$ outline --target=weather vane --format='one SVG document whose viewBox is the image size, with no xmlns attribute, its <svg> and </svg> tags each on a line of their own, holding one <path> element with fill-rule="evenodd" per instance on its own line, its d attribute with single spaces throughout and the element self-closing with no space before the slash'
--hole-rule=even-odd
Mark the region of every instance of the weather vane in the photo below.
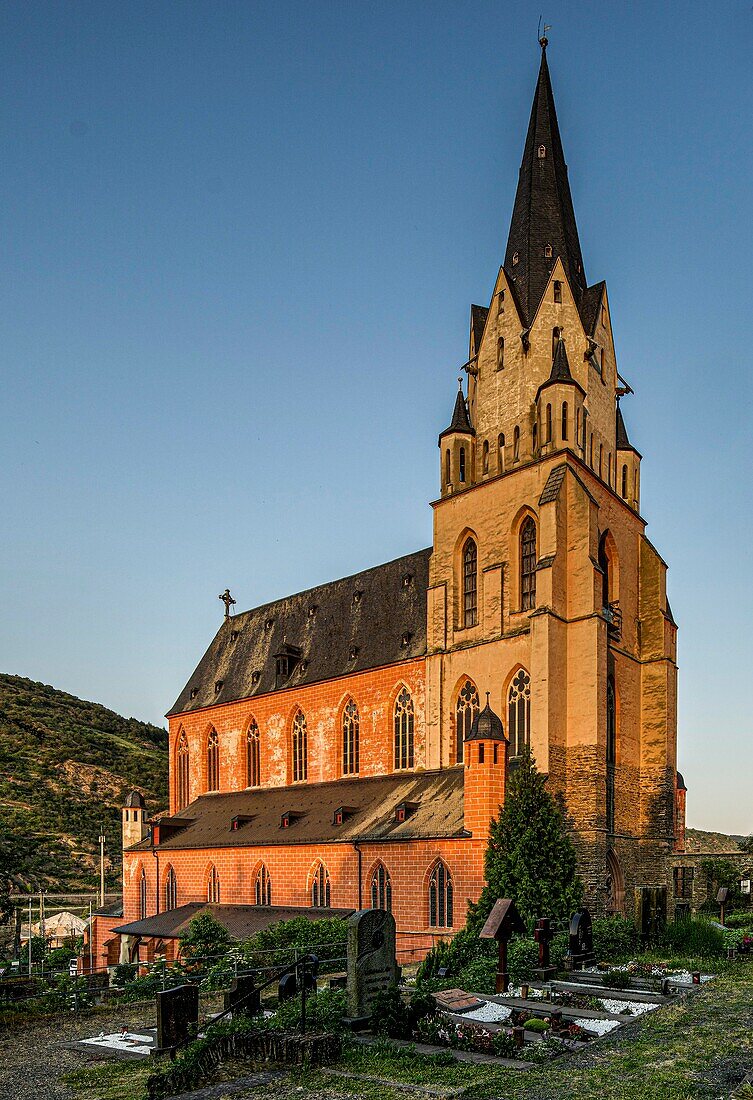
<svg viewBox="0 0 753 1100">
<path fill-rule="evenodd" d="M 552 29 L 552 25 L 544 23 L 543 26 L 543 34 L 542 31 L 542 16 L 540 15 L 539 19 L 537 35 L 540 46 L 545 49 L 548 43 L 547 32 Z"/>
</svg>

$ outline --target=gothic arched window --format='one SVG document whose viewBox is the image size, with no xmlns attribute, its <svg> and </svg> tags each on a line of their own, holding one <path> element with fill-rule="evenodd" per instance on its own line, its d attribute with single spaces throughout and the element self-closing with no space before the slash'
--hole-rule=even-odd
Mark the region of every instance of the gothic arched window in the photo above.
<svg viewBox="0 0 753 1100">
<path fill-rule="evenodd" d="M 406 687 L 403 687 L 396 700 L 394 711 L 394 753 L 396 770 L 407 769 L 414 767 L 414 708 L 412 698 Z"/>
<path fill-rule="evenodd" d="M 246 773 L 247 787 L 257 787 L 260 783 L 260 748 L 259 729 L 256 722 L 253 718 L 247 731 L 246 742 Z"/>
<path fill-rule="evenodd" d="M 323 864 L 319 863 L 313 876 L 311 886 L 311 902 L 313 907 L 318 908 L 329 908 L 331 903 L 331 893 L 329 873 Z"/>
<path fill-rule="evenodd" d="M 292 770 L 294 782 L 307 780 L 307 725 L 304 713 L 299 709 L 294 717 L 292 729 Z"/>
<path fill-rule="evenodd" d="M 489 444 L 488 440 L 484 440 L 482 452 L 483 458 L 482 465 L 483 473 L 488 475 L 489 469 Z"/>
<path fill-rule="evenodd" d="M 463 554 L 463 624 L 465 628 L 475 626 L 477 622 L 477 547 L 474 539 L 469 537 L 464 545 Z"/>
<path fill-rule="evenodd" d="M 561 336 L 561 329 L 559 326 L 555 326 L 552 331 L 552 358 L 554 358 Z"/>
<path fill-rule="evenodd" d="M 555 303 L 561 304 L 562 300 L 562 282 L 556 279 L 553 283 L 553 298 Z"/>
<path fill-rule="evenodd" d="M 544 250 L 544 257 L 548 259 L 552 258 L 553 252 L 551 244 L 546 244 Z"/>
<path fill-rule="evenodd" d="M 431 927 L 448 928 L 453 927 L 453 888 L 452 877 L 449 870 L 444 863 L 440 861 L 435 866 L 430 877 L 429 890 L 429 923 Z"/>
<path fill-rule="evenodd" d="M 521 609 L 525 611 L 536 607 L 536 544 L 537 538 L 535 521 L 529 515 L 522 524 L 520 535 L 520 575 Z"/>
<path fill-rule="evenodd" d="M 169 867 L 165 880 L 165 910 L 168 911 L 177 908 L 177 878 L 173 867 Z"/>
<path fill-rule="evenodd" d="M 257 873 L 255 883 L 255 905 L 271 906 L 271 879 L 265 864 L 262 864 Z"/>
<path fill-rule="evenodd" d="M 563 401 L 561 413 L 561 433 L 563 441 L 568 439 L 568 403 Z"/>
<path fill-rule="evenodd" d="M 551 442 L 552 438 L 552 409 L 551 404 L 547 404 L 546 409 L 546 442 Z"/>
<path fill-rule="evenodd" d="M 392 891 L 390 875 L 384 865 L 380 862 L 374 870 L 371 880 L 371 908 L 392 911 Z"/>
<path fill-rule="evenodd" d="M 508 731 L 510 742 L 510 751 L 512 756 L 519 756 L 525 747 L 530 745 L 530 677 L 525 669 L 520 668 L 513 678 L 508 691 Z"/>
<path fill-rule="evenodd" d="M 213 865 L 210 870 L 207 882 L 207 902 L 217 904 L 220 900 L 220 879 L 216 867 Z"/>
<path fill-rule="evenodd" d="M 207 791 L 215 791 L 219 789 L 219 775 L 220 769 L 219 746 L 219 740 L 217 732 L 214 728 L 210 730 L 207 740 Z"/>
<path fill-rule="evenodd" d="M 360 719 L 357 705 L 351 698 L 346 705 L 343 712 L 343 757 L 342 770 L 345 775 L 359 773 L 360 733 Z"/>
<path fill-rule="evenodd" d="M 515 462 L 519 461 L 520 453 L 520 430 L 518 426 L 514 427 L 513 442 L 513 461 Z"/>
<path fill-rule="evenodd" d="M 451 452 L 447 448 L 445 456 L 445 482 L 448 486 L 451 482 Z"/>
<path fill-rule="evenodd" d="M 177 776 L 176 789 L 178 810 L 182 809 L 189 803 L 189 787 L 190 765 L 188 740 L 185 730 L 181 730 L 178 739 L 176 758 L 176 770 Z"/>
<path fill-rule="evenodd" d="M 458 694 L 455 711 L 456 727 L 456 743 L 455 750 L 456 762 L 461 763 L 464 758 L 464 746 L 465 738 L 469 734 L 474 719 L 479 711 L 479 699 L 478 692 L 474 683 L 469 678 L 462 685 Z"/>
<path fill-rule="evenodd" d="M 146 919 L 147 915 L 147 880 L 144 868 L 142 866 L 139 882 L 139 909 L 140 919 Z"/>
<path fill-rule="evenodd" d="M 459 451 L 459 482 L 464 483 L 466 479 L 465 475 L 466 469 L 465 448 L 461 447 Z"/>
<path fill-rule="evenodd" d="M 498 448 L 497 461 L 498 473 L 504 473 L 504 459 L 505 437 L 502 432 L 498 437 Z"/>
<path fill-rule="evenodd" d="M 627 465 L 623 465 L 622 470 L 622 494 L 623 499 L 627 499 L 628 491 L 628 469 Z"/>
<path fill-rule="evenodd" d="M 497 352 L 497 370 L 500 370 L 504 368 L 504 356 L 505 344 L 504 337 L 501 335 L 498 339 Z"/>
</svg>

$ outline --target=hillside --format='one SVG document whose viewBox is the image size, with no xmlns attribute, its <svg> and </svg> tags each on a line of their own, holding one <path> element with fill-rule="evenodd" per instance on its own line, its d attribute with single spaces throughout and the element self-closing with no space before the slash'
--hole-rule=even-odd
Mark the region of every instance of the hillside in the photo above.
<svg viewBox="0 0 753 1100">
<path fill-rule="evenodd" d="M 92 889 L 98 884 L 98 836 L 102 825 L 107 838 L 108 884 L 117 887 L 120 876 L 120 808 L 124 794 L 136 787 L 145 797 L 149 812 L 163 807 L 167 801 L 167 731 L 147 723 L 122 717 L 99 704 L 83 701 L 60 690 L 20 677 L 0 674 L 0 799 L 3 830 L 26 851 L 23 877 L 33 889 L 57 887 L 67 890 Z"/>
<path fill-rule="evenodd" d="M 687 828 L 686 833 L 686 850 L 690 853 L 694 852 L 713 853 L 731 853 L 739 850 L 739 842 L 744 838 L 739 835 L 732 835 L 716 832 Z"/>
</svg>

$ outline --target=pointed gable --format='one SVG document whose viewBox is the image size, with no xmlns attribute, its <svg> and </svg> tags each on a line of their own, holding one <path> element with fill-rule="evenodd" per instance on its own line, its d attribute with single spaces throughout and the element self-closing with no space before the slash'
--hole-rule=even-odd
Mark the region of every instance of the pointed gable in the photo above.
<svg viewBox="0 0 753 1100">
<path fill-rule="evenodd" d="M 557 119 L 544 45 L 524 150 L 504 263 L 507 276 L 515 286 L 528 323 L 535 314 L 548 282 L 555 260 L 560 256 L 578 305 L 586 288 L 581 250 Z"/>
</svg>

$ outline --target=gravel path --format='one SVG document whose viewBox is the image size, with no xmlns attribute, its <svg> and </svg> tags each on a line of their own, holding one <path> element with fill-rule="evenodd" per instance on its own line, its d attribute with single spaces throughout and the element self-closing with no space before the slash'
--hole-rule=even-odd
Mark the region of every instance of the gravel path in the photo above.
<svg viewBox="0 0 753 1100">
<path fill-rule="evenodd" d="M 96 1035 L 101 1031 L 117 1031 L 124 1025 L 130 1028 L 155 1026 L 155 1008 L 149 1004 L 138 1008 L 121 1006 L 114 1010 L 80 1017 L 59 1017 L 34 1023 L 11 1031 L 0 1032 L 0 1100 L 72 1100 L 76 1093 L 58 1078 L 62 1075 L 101 1059 L 94 1048 L 91 1056 L 81 1051 L 67 1049 L 64 1044 Z"/>
</svg>

